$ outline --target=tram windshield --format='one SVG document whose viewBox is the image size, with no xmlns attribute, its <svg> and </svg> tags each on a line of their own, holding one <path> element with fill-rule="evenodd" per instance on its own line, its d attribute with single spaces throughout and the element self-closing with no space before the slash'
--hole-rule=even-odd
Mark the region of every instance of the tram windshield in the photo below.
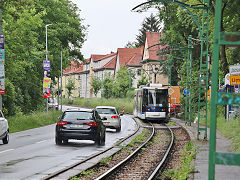
<svg viewBox="0 0 240 180">
<path fill-rule="evenodd" d="M 148 93 L 148 106 L 153 106 L 166 107 L 167 105 L 168 97 L 167 93 L 168 91 L 164 89 L 165 90 L 149 90 Z"/>
</svg>

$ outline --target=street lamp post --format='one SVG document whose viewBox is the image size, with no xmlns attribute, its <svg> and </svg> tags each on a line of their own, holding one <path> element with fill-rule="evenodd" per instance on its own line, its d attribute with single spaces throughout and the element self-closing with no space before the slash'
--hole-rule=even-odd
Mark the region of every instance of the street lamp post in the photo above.
<svg viewBox="0 0 240 180">
<path fill-rule="evenodd" d="M 53 24 L 47 24 L 45 25 L 46 35 L 46 62 L 48 60 L 47 49 L 47 27 Z M 48 113 L 48 100 L 46 97 L 46 110 Z"/>
</svg>

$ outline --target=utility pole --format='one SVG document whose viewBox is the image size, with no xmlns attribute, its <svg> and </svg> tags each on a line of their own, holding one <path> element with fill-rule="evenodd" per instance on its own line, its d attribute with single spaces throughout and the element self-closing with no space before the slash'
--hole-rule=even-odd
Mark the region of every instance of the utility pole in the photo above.
<svg viewBox="0 0 240 180">
<path fill-rule="evenodd" d="M 1 9 L 1 0 L 0 1 L 0 35 L 2 32 L 2 22 Z M 0 110 L 2 110 L 2 95 L 0 95 Z"/>
<path fill-rule="evenodd" d="M 60 89 L 61 97 L 61 112 L 62 110 L 62 46 L 61 49 L 61 91 Z"/>
<path fill-rule="evenodd" d="M 53 24 L 47 24 L 45 25 L 46 33 L 46 61 L 48 61 L 47 48 L 47 27 Z M 46 98 L 46 110 L 48 113 L 48 98 Z"/>
</svg>

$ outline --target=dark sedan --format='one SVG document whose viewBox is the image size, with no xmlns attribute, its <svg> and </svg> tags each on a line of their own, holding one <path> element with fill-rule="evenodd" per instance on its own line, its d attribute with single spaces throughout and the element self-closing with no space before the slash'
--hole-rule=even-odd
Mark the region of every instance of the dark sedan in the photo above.
<svg viewBox="0 0 240 180">
<path fill-rule="evenodd" d="M 56 126 L 56 132 L 55 141 L 57 145 L 59 145 L 63 143 L 67 144 L 69 139 L 84 140 L 93 140 L 96 144 L 101 145 L 105 145 L 105 134 L 106 132 L 105 127 L 102 122 L 101 118 L 98 113 L 95 109 L 85 109 L 77 108 L 75 109 L 69 109 L 64 112 L 63 115 L 59 117 L 59 121 Z"/>
</svg>

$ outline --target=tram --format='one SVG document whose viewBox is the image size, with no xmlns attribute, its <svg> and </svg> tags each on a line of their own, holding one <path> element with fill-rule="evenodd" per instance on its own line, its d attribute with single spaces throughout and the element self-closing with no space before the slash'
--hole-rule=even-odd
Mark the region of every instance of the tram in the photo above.
<svg viewBox="0 0 240 180">
<path fill-rule="evenodd" d="M 169 108 L 169 104 L 168 99 L 169 101 L 168 90 L 168 86 L 164 87 L 160 84 L 151 84 L 148 86 L 140 86 L 140 88 L 136 89 L 135 88 L 134 101 L 134 108 L 133 112 L 134 116 L 144 120 L 154 120 L 159 121 L 161 120 L 168 121 Z"/>
</svg>

